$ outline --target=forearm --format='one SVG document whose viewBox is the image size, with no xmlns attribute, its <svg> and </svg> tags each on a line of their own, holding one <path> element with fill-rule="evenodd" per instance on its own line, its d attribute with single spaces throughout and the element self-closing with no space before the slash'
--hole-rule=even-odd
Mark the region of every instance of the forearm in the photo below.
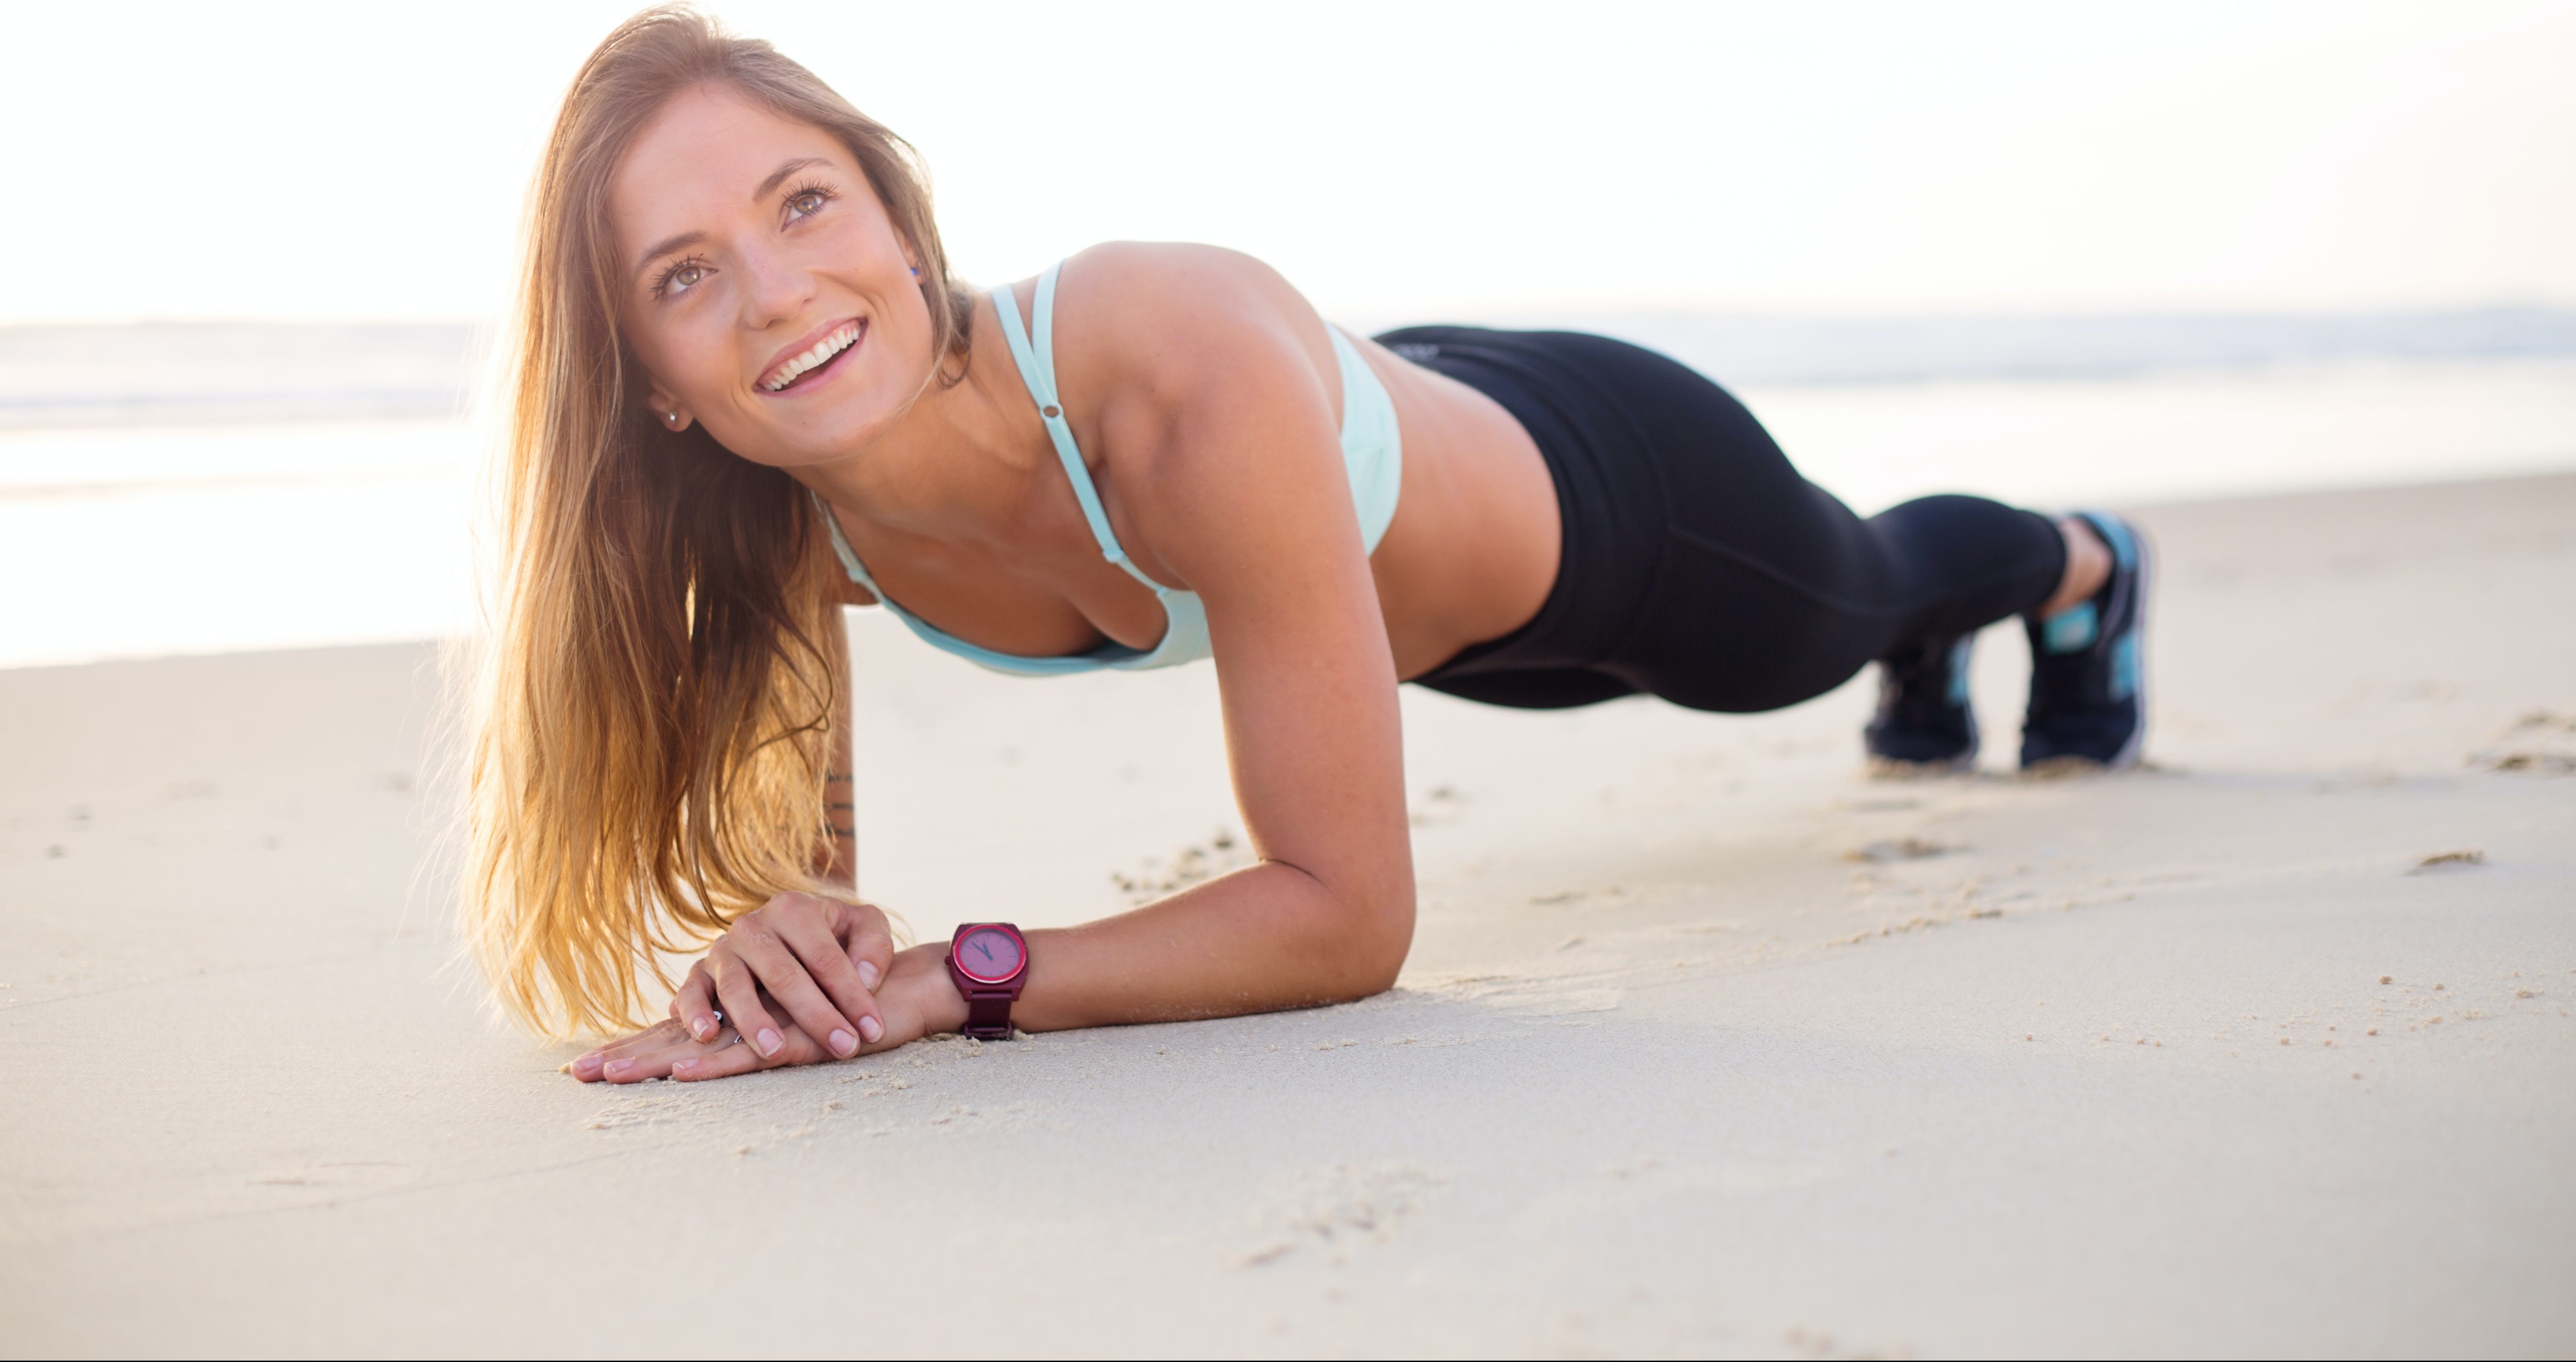
<svg viewBox="0 0 2576 1362">
<path fill-rule="evenodd" d="M 847 892 L 855 888 L 854 795 L 850 776 L 846 768 L 837 768 L 828 773 L 824 794 L 826 813 L 830 829 L 829 838 L 816 848 L 815 872 L 824 883 Z"/>
<path fill-rule="evenodd" d="M 1373 894 L 1340 895 L 1295 866 L 1271 862 L 1248 868 L 1131 912 L 1075 928 L 1029 931 L 1029 975 L 1011 1016 L 1015 1027 L 1030 1031 L 1215 1017 L 1317 1005 L 1369 996 L 1390 987 L 1409 947 L 1414 915 L 1409 872 Z M 966 1007 L 940 963 L 946 943 L 929 943 L 903 953 L 894 972 L 916 999 L 925 1031 L 956 1031 L 966 1020 Z"/>
<path fill-rule="evenodd" d="M 1391 986 L 1411 941 L 1414 907 L 1409 865 L 1386 884 L 1336 890 L 1295 866 L 1267 861 L 1130 912 L 1075 928 L 1031 931 L 1029 976 L 1012 1020 L 1028 1031 L 1224 1016 L 1330 1003 L 1368 996 Z"/>
<path fill-rule="evenodd" d="M 828 742 L 824 799 L 829 838 L 816 848 L 815 871 L 823 883 L 855 896 L 855 800 L 851 773 L 855 768 L 855 721 L 846 669 L 834 669 L 836 721 Z M 831 644 L 846 660 L 845 611 L 832 611 Z"/>
</svg>

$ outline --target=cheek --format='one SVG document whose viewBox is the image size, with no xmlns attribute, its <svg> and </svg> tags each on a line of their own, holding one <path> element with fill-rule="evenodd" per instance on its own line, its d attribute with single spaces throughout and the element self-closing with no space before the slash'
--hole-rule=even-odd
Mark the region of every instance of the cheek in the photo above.
<svg viewBox="0 0 2576 1362">
<path fill-rule="evenodd" d="M 875 311 L 888 339 L 901 353 L 910 354 L 927 345 L 933 326 L 926 303 L 917 287 L 907 278 L 899 285 L 891 284 L 877 294 Z"/>
<path fill-rule="evenodd" d="M 689 403 L 706 390 L 710 359 L 705 338 L 692 335 L 689 328 L 666 317 L 629 318 L 622 328 L 625 338 L 656 388 Z"/>
<path fill-rule="evenodd" d="M 899 389 L 907 395 L 922 384 L 934 362 L 935 329 L 928 303 L 906 270 L 900 284 L 890 282 L 870 290 L 873 333 L 870 344 L 879 352 L 874 368 L 887 392 Z"/>
<path fill-rule="evenodd" d="M 891 329 L 899 333 L 905 344 L 906 353 L 927 353 L 926 347 L 931 344 L 934 325 L 926 301 L 917 288 L 905 288 L 889 300 Z"/>
</svg>

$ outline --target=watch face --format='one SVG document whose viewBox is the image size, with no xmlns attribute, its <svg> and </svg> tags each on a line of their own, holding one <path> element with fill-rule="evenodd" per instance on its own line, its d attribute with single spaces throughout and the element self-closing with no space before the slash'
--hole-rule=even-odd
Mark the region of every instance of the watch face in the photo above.
<svg viewBox="0 0 2576 1362">
<path fill-rule="evenodd" d="M 1007 930 L 989 926 L 972 929 L 952 947 L 952 956 L 963 973 L 980 982 L 998 983 L 1006 981 L 1019 971 L 1024 961 L 1024 951 L 1018 938 Z"/>
</svg>

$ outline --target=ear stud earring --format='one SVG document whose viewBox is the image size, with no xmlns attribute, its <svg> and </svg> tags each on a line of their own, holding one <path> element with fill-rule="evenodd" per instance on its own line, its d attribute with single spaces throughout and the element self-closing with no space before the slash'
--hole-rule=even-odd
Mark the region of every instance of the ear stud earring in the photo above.
<svg viewBox="0 0 2576 1362">
<path fill-rule="evenodd" d="M 914 278 L 918 278 L 920 274 L 920 268 L 914 265 L 911 269 L 911 274 Z"/>
<path fill-rule="evenodd" d="M 676 412 L 665 413 L 665 420 L 676 429 L 681 420 L 681 415 Z"/>
</svg>

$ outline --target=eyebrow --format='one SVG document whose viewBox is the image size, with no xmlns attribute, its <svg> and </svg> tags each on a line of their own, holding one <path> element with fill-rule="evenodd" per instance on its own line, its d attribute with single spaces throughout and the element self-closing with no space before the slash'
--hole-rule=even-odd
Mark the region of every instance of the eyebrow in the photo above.
<svg viewBox="0 0 2576 1362">
<path fill-rule="evenodd" d="M 634 273 L 638 278 L 660 259 L 685 247 L 701 243 L 705 240 L 705 233 L 693 231 L 672 236 L 655 245 L 639 257 Z"/>
<path fill-rule="evenodd" d="M 755 201 L 765 198 L 774 191 L 791 175 L 810 166 L 831 164 L 826 157 L 798 157 L 785 161 L 756 187 L 750 197 Z M 659 259 L 685 247 L 701 243 L 706 239 L 703 232 L 692 231 L 674 235 L 656 244 L 640 256 L 635 272 L 639 276 Z"/>
<path fill-rule="evenodd" d="M 783 163 L 766 178 L 753 192 L 750 198 L 757 200 L 765 198 L 779 187 L 790 175 L 809 166 L 829 164 L 828 158 L 819 157 L 801 157 L 791 159 Z"/>
</svg>

